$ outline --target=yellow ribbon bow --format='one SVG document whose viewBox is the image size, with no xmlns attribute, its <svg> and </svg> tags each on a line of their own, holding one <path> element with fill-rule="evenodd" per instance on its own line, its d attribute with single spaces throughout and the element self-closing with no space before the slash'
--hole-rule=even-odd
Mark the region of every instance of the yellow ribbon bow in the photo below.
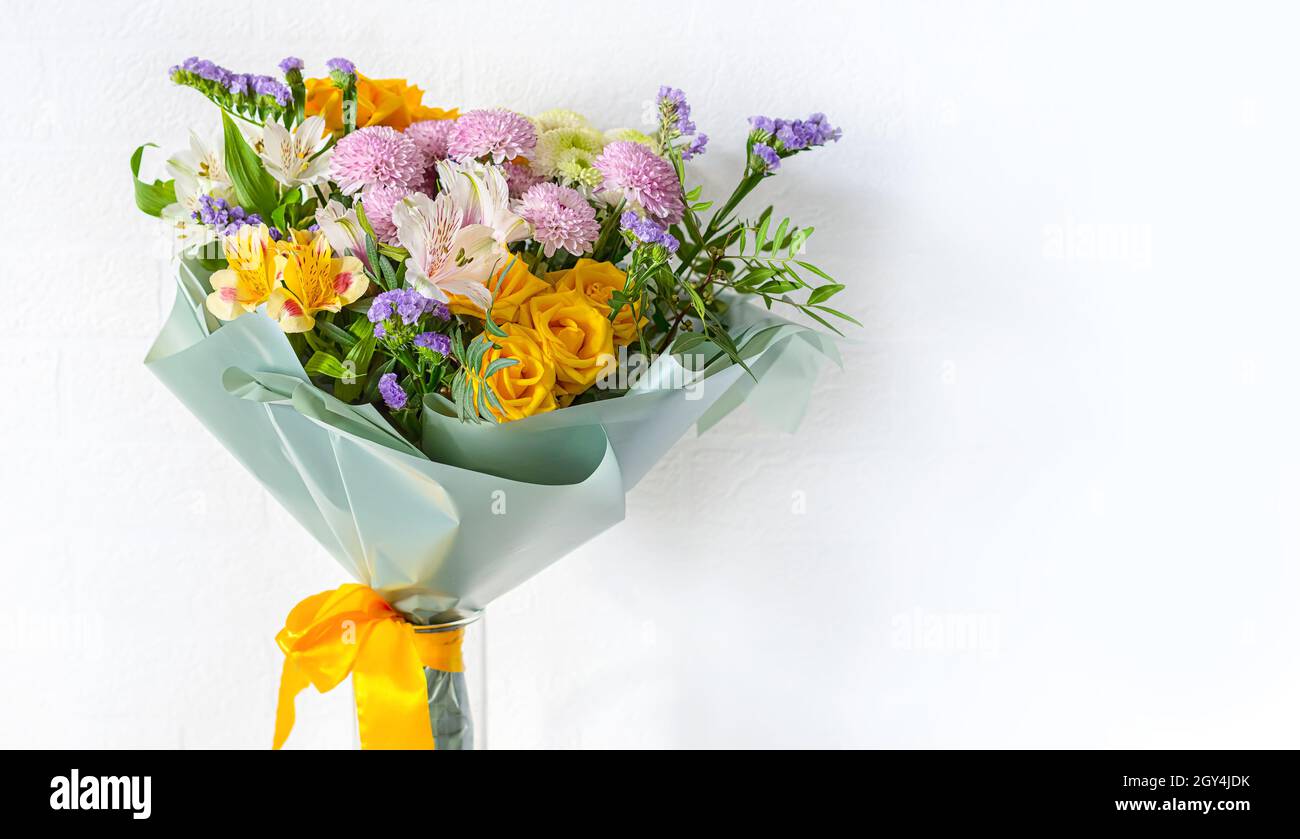
<svg viewBox="0 0 1300 839">
<path fill-rule="evenodd" d="M 286 655 L 279 692 L 273 748 L 280 749 L 292 729 L 295 718 L 294 700 L 297 694 L 311 683 L 321 694 L 332 689 L 352 673 L 360 738 L 363 749 L 434 749 L 434 739 L 429 716 L 423 667 L 449 672 L 463 672 L 461 649 L 463 629 L 419 633 L 377 593 L 366 586 L 353 583 L 303 599 L 289 614 L 275 641 Z"/>
</svg>

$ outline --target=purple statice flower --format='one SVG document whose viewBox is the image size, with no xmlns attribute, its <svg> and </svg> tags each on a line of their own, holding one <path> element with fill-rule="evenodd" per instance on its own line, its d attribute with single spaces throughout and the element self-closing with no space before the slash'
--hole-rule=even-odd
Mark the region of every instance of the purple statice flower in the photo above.
<svg viewBox="0 0 1300 839">
<path fill-rule="evenodd" d="M 282 82 L 269 76 L 260 76 L 251 76 L 251 82 L 254 93 L 260 96 L 268 96 L 274 98 L 278 105 L 285 106 L 291 101 L 292 95 L 290 88 Z"/>
<path fill-rule="evenodd" d="M 173 67 L 171 75 L 175 76 L 178 71 L 184 71 L 205 80 L 219 85 L 224 88 L 228 87 L 234 74 L 225 68 L 205 59 L 200 59 L 196 56 L 188 58 L 178 67 Z"/>
<path fill-rule="evenodd" d="M 344 75 L 352 76 L 356 75 L 356 68 L 352 61 L 343 58 L 336 57 L 330 59 L 325 63 L 328 70 Z"/>
<path fill-rule="evenodd" d="M 221 236 L 232 235 L 245 225 L 259 225 L 263 223 L 260 217 L 254 213 L 247 213 L 242 207 L 229 205 L 225 199 L 208 195 L 201 195 L 198 200 L 198 209 L 192 215 L 194 219 L 213 228 Z"/>
<path fill-rule="evenodd" d="M 694 157 L 704 153 L 709 138 L 707 134 L 699 133 L 688 145 L 682 148 L 681 154 L 684 161 L 689 161 Z"/>
<path fill-rule="evenodd" d="M 805 120 L 787 120 L 758 116 L 749 118 L 753 131 L 762 135 L 758 139 L 769 144 L 774 138 L 786 151 L 797 151 L 825 144 L 830 141 L 838 141 L 842 135 L 841 130 L 832 126 L 823 113 L 814 113 Z"/>
<path fill-rule="evenodd" d="M 753 153 L 761 165 L 764 171 L 771 172 L 779 168 L 781 162 L 778 153 L 769 145 L 762 143 L 755 143 L 753 146 Z"/>
<path fill-rule="evenodd" d="M 379 380 L 378 389 L 386 405 L 392 410 L 400 410 L 406 406 L 408 398 L 407 394 L 398 383 L 396 373 L 389 372 L 382 375 Z"/>
<path fill-rule="evenodd" d="M 694 122 L 690 119 L 691 111 L 690 106 L 681 90 L 667 86 L 661 86 L 657 99 L 657 104 L 661 117 L 661 129 L 670 136 L 674 134 L 682 136 L 689 136 L 694 134 L 696 130 Z"/>
<path fill-rule="evenodd" d="M 532 121 L 520 114 L 506 109 L 486 109 L 469 111 L 458 118 L 449 138 L 448 149 L 449 156 L 458 160 L 488 158 L 497 164 L 532 153 L 537 143 L 537 133 Z"/>
<path fill-rule="evenodd" d="M 673 166 L 641 143 L 629 141 L 616 141 L 608 144 L 594 162 L 594 166 L 603 178 L 601 190 L 620 192 L 626 200 L 643 208 L 648 214 L 667 224 L 674 224 L 681 220 L 684 210 L 680 184 Z"/>
<path fill-rule="evenodd" d="M 390 320 L 395 316 L 400 318 L 402 325 L 409 326 L 415 324 L 423 315 L 431 315 L 440 320 L 450 320 L 450 313 L 445 303 L 428 298 L 411 289 L 396 289 L 378 294 L 372 301 L 367 317 L 370 322 L 380 324 Z M 383 337 L 376 332 L 377 337 Z"/>
<path fill-rule="evenodd" d="M 661 245 L 670 253 L 675 253 L 679 246 L 677 239 L 668 232 L 666 227 L 648 218 L 644 218 L 633 211 L 627 211 L 620 217 L 621 227 L 635 239 L 634 248 L 640 245 Z"/>
<path fill-rule="evenodd" d="M 230 75 L 226 83 L 227 90 L 234 95 L 244 95 L 249 93 L 251 89 L 252 76 L 244 73 Z"/>
<path fill-rule="evenodd" d="M 300 73 L 304 68 L 304 62 L 300 58 L 289 56 L 279 62 L 278 67 L 286 77 L 290 72 L 296 71 Z"/>
<path fill-rule="evenodd" d="M 451 354 L 451 341 L 448 335 L 435 332 L 424 332 L 417 335 L 414 339 L 414 345 L 419 348 L 428 349 L 445 357 Z"/>
<path fill-rule="evenodd" d="M 811 133 L 810 145 L 819 146 L 829 141 L 838 141 L 842 135 L 842 130 L 831 126 L 823 113 L 814 113 L 804 122 L 810 127 Z"/>
<path fill-rule="evenodd" d="M 545 182 L 532 185 L 523 196 L 518 211 L 533 227 L 533 238 L 542 245 L 546 257 L 550 257 L 560 248 L 576 256 L 580 256 L 590 250 L 600 233 L 600 225 L 596 222 L 595 210 L 582 194 L 571 188 Z"/>
<path fill-rule="evenodd" d="M 385 126 L 372 126 L 358 129 L 340 139 L 334 147 L 330 162 L 331 174 L 343 193 L 350 195 L 370 186 L 392 186 L 413 189 L 419 186 L 424 177 L 426 162 L 414 140 L 393 128 Z"/>
</svg>

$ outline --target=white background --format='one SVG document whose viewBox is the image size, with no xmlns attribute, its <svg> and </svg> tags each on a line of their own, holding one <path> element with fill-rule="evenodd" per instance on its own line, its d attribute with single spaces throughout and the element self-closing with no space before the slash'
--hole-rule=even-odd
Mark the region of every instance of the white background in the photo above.
<svg viewBox="0 0 1300 839">
<path fill-rule="evenodd" d="M 739 413 L 705 436 L 685 438 L 629 498 L 627 520 L 495 604 L 488 614 L 490 737 L 493 747 L 720 746 L 1300 746 L 1297 598 L 1300 501 L 1296 242 L 1300 95 L 1294 22 L 1283 8 L 1112 3 L 332 3 L 133 3 L 6 5 L 0 155 L 4 354 L 0 744 L 11 746 L 268 746 L 281 656 L 271 640 L 294 602 L 345 581 L 340 570 L 140 364 L 170 297 L 156 259 L 157 230 L 132 207 L 126 159 L 137 144 L 153 139 L 170 151 L 217 115 L 199 96 L 167 82 L 166 68 L 193 53 L 241 70 L 271 72 L 281 56 L 350 57 L 367 73 L 418 80 L 433 105 L 577 108 L 604 125 L 634 124 L 661 82 L 683 87 L 713 145 L 692 174 L 725 187 L 738 169 L 747 115 L 825 113 L 845 130 L 842 143 L 788 161 L 762 197 L 816 230 L 812 256 L 850 286 L 839 300 L 865 323 L 840 372 L 824 371 L 801 434 L 782 437 Z M 351 745 L 349 692 L 303 696 L 296 745 Z"/>
</svg>

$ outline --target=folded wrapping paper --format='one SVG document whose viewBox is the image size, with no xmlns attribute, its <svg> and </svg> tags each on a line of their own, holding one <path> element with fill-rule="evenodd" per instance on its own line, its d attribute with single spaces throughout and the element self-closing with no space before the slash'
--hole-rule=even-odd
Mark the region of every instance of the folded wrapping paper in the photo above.
<svg viewBox="0 0 1300 839">
<path fill-rule="evenodd" d="M 707 343 L 691 350 L 706 363 L 687 370 L 675 356 L 660 356 L 627 394 L 499 425 L 459 423 L 443 400 L 427 401 L 421 446 L 414 446 L 393 429 L 373 405 L 347 405 L 313 385 L 276 322 L 253 314 L 222 325 L 204 307 L 209 275 L 196 261 L 180 261 L 176 302 L 145 364 L 360 584 L 370 587 L 416 623 L 433 623 L 478 610 L 624 517 L 624 496 L 693 423 L 705 430 L 746 401 L 765 417 L 792 431 L 801 417 L 820 358 L 840 359 L 829 337 L 780 319 L 750 304 L 733 300 L 729 324 L 755 379 Z"/>
</svg>

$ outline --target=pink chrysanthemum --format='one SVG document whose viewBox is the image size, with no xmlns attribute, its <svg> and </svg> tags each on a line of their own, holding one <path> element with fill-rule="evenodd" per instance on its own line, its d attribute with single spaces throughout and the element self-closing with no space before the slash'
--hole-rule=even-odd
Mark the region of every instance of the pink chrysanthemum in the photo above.
<svg viewBox="0 0 1300 839">
<path fill-rule="evenodd" d="M 404 133 L 414 141 L 421 151 L 430 162 L 445 159 L 448 155 L 448 148 L 450 136 L 456 124 L 456 120 L 446 119 L 438 119 L 413 122 Z"/>
<path fill-rule="evenodd" d="M 458 159 L 478 159 L 486 157 L 498 164 L 532 152 L 537 142 L 536 130 L 531 121 L 518 113 L 504 109 L 471 110 L 458 118 L 450 135 L 448 149 L 449 156 Z"/>
<path fill-rule="evenodd" d="M 416 188 L 422 180 L 426 166 L 424 157 L 414 140 L 390 127 L 373 126 L 358 129 L 339 140 L 333 150 L 330 165 L 331 176 L 339 185 L 344 194 L 352 194 L 369 186 L 394 186 Z"/>
<path fill-rule="evenodd" d="M 590 250 L 600 232 L 600 227 L 595 218 L 595 210 L 580 193 L 573 189 L 546 182 L 533 185 L 524 195 L 519 208 L 520 213 L 534 228 L 533 238 L 543 245 L 545 255 L 549 258 L 559 247 L 578 257 Z"/>
<path fill-rule="evenodd" d="M 411 124 L 404 133 L 414 141 L 424 157 L 427 168 L 419 190 L 431 196 L 436 195 L 437 187 L 437 177 L 436 162 L 448 158 L 448 146 L 451 133 L 457 121 L 448 119 L 419 121 Z"/>
<path fill-rule="evenodd" d="M 681 186 L 672 165 L 641 143 L 629 141 L 615 141 L 606 145 L 593 164 L 603 177 L 602 190 L 620 191 L 625 199 L 644 208 L 647 213 L 666 224 L 675 224 L 681 220 L 684 210 L 681 194 Z"/>
<path fill-rule="evenodd" d="M 519 164 L 508 162 L 502 166 L 507 181 L 510 197 L 519 198 L 533 186 L 546 180 L 539 175 L 535 174 L 527 164 Z"/>
<path fill-rule="evenodd" d="M 403 198 L 413 191 L 406 187 L 377 185 L 366 187 L 361 194 L 361 202 L 366 216 L 376 236 L 381 242 L 392 245 L 398 245 L 397 229 L 392 217 L 393 208 Z"/>
</svg>

